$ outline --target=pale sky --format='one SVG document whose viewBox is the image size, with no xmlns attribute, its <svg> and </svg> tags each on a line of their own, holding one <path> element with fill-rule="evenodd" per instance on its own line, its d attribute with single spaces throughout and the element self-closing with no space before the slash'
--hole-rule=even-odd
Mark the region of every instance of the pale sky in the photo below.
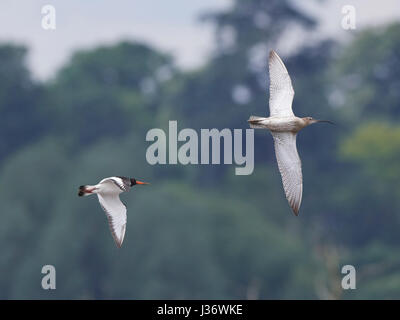
<svg viewBox="0 0 400 320">
<path fill-rule="evenodd" d="M 174 55 L 178 65 L 184 68 L 194 68 L 204 63 L 212 50 L 213 40 L 213 26 L 198 21 L 199 15 L 205 12 L 228 8 L 232 4 L 231 0 L 121 0 L 117 1 L 95 0 L 32 0 L 28 1 L 16 0 L 0 0 L 0 42 L 13 42 L 27 45 L 30 50 L 28 62 L 35 76 L 42 79 L 52 76 L 57 69 L 64 64 L 76 49 L 93 47 L 97 45 L 115 43 L 123 39 L 144 41 L 153 46 Z M 337 38 L 345 37 L 348 32 L 341 28 L 342 10 L 343 5 L 352 5 L 356 8 L 357 30 L 367 26 L 373 26 L 400 19 L 399 0 L 327 0 L 322 2 L 323 6 L 315 5 L 313 0 L 292 1 L 300 8 L 316 16 L 321 22 L 318 34 L 324 35 L 328 34 Z M 53 5 L 56 10 L 56 31 L 46 31 L 41 26 L 42 15 L 41 10 L 45 4 Z"/>
</svg>

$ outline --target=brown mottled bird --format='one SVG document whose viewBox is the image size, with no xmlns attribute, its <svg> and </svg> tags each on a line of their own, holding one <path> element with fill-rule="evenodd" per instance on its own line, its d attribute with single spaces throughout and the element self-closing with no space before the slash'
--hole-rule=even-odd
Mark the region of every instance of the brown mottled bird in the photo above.
<svg viewBox="0 0 400 320">
<path fill-rule="evenodd" d="M 294 92 L 289 74 L 284 64 L 276 52 L 271 50 L 269 57 L 270 93 L 269 103 L 270 117 L 263 117 L 251 116 L 248 121 L 251 128 L 258 128 L 269 129 L 274 139 L 275 152 L 279 169 L 281 176 L 286 197 L 295 215 L 298 215 L 301 202 L 303 189 L 301 163 L 296 146 L 296 137 L 298 132 L 305 127 L 311 124 L 319 122 L 324 122 L 333 123 L 326 120 L 317 120 L 310 117 L 299 118 L 295 116 L 292 110 L 292 104 Z"/>
<path fill-rule="evenodd" d="M 100 204 L 107 216 L 112 235 L 116 244 L 120 249 L 124 238 L 126 227 L 127 218 L 126 211 L 127 213 L 126 206 L 120 201 L 119 194 L 126 191 L 129 191 L 132 186 L 137 185 L 144 185 L 149 183 L 139 181 L 133 178 L 116 176 L 114 177 L 109 177 L 102 180 L 97 185 L 88 185 L 80 186 L 78 194 L 80 196 L 86 196 L 92 194 L 97 194 Z"/>
</svg>

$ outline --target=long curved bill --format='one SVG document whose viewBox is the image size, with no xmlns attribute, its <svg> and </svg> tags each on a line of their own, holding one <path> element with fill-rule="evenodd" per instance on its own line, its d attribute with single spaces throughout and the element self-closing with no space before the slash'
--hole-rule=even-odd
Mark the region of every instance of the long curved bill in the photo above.
<svg viewBox="0 0 400 320">
<path fill-rule="evenodd" d="M 145 185 L 149 185 L 150 183 L 140 181 L 136 180 L 136 184 Z"/>
<path fill-rule="evenodd" d="M 335 125 L 335 123 L 331 121 L 327 120 L 316 120 L 316 122 L 323 122 L 328 123 L 334 125 Z"/>
</svg>

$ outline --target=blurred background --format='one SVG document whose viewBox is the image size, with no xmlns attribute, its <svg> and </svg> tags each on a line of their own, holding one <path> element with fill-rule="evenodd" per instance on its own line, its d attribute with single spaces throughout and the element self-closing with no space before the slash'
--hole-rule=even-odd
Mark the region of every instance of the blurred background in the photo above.
<svg viewBox="0 0 400 320">
<path fill-rule="evenodd" d="M 24 2 L 4 0 L 0 7 L 0 299 L 379 299 L 400 298 L 400 13 L 397 0 L 367 1 L 212 0 L 130 1 L 36 1 Z M 285 198 L 275 159 L 272 139 L 266 131 L 255 131 L 255 170 L 251 176 L 236 176 L 232 165 L 187 166 L 179 165 L 150 166 L 146 161 L 146 132 L 152 128 L 168 129 L 168 120 L 178 120 L 178 128 L 246 128 L 249 115 L 265 115 L 268 109 L 267 55 L 274 48 L 282 57 L 291 75 L 295 92 L 293 107 L 296 115 L 333 120 L 339 126 L 315 125 L 300 133 L 296 141 L 303 164 L 304 190 L 299 218 L 293 215 Z M 114 175 L 132 176 L 153 183 L 148 187 L 138 187 L 121 197 L 128 207 L 127 231 L 122 249 L 117 249 L 109 232 L 107 220 L 95 197 L 77 198 L 77 187 Z M 342 265 L 352 264 L 357 270 L 357 290 L 341 290 Z M 45 291 L 41 287 L 42 265 L 55 265 L 58 289 Z M 43 30 L 41 9 L 47 3 L 56 8 L 56 30 Z M 356 30 L 342 29 L 342 5 L 353 5 L 356 10 Z"/>
</svg>

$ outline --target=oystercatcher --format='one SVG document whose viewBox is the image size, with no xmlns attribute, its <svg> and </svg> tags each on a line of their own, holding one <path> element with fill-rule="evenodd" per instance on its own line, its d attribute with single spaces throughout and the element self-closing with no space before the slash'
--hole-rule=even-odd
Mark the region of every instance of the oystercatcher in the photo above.
<svg viewBox="0 0 400 320">
<path fill-rule="evenodd" d="M 105 212 L 107 216 L 112 235 L 118 248 L 121 247 L 124 237 L 126 228 L 127 216 L 126 214 L 127 210 L 125 205 L 120 200 L 119 194 L 126 191 L 129 191 L 132 186 L 137 185 L 144 185 L 149 183 L 139 181 L 134 178 L 130 178 L 118 176 L 113 177 L 109 177 L 102 180 L 96 185 L 84 185 L 79 187 L 78 196 L 87 196 L 91 194 L 97 194 L 100 205 Z"/>
</svg>

